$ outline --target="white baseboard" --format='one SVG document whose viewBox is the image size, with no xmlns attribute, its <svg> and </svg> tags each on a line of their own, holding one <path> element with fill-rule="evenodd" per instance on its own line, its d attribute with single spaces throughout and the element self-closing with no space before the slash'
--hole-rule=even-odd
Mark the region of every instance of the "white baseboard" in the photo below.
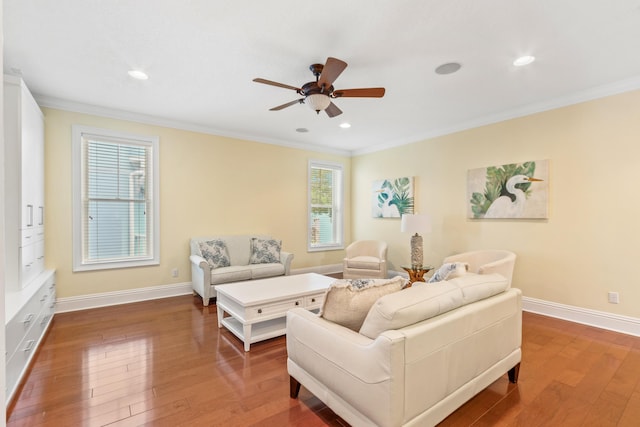
<svg viewBox="0 0 640 427">
<path fill-rule="evenodd" d="M 122 304 L 151 300 L 189 294 L 192 294 L 192 286 L 190 282 L 176 284 L 155 286 L 142 288 L 85 295 L 79 296 L 60 298 L 56 299 L 56 313 L 61 313 L 89 309 Z"/>
<path fill-rule="evenodd" d="M 523 297 L 523 310 L 534 313 L 596 327 L 635 336 L 640 336 L 640 319 L 636 318 L 572 306 L 546 301 L 528 297 Z"/>
</svg>

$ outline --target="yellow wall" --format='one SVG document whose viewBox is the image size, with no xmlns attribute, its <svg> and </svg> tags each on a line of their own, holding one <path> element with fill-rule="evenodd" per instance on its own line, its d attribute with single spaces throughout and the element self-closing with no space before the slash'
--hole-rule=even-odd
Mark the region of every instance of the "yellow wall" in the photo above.
<svg viewBox="0 0 640 427">
<path fill-rule="evenodd" d="M 193 236 L 224 234 L 267 234 L 283 240 L 283 250 L 294 253 L 292 268 L 296 269 L 341 263 L 343 251 L 306 253 L 307 171 L 309 159 L 329 160 L 343 164 L 345 169 L 346 200 L 350 199 L 350 158 L 180 130 L 51 109 L 44 109 L 46 124 L 45 147 L 46 165 L 46 268 L 56 268 L 58 298 L 186 282 L 190 282 L 189 239 Z M 76 124 L 160 137 L 160 203 L 161 249 L 159 266 L 72 273 L 72 182 L 71 127 Z M 347 202 L 346 212 L 345 239 L 350 240 L 350 210 Z M 178 267 L 180 274 L 178 278 L 171 277 L 171 269 Z"/>
<path fill-rule="evenodd" d="M 433 231 L 424 236 L 425 264 L 441 265 L 443 257 L 453 253 L 482 248 L 502 248 L 512 250 L 518 254 L 513 285 L 522 289 L 525 296 L 553 302 L 640 318 L 640 281 L 635 273 L 640 253 L 640 176 L 640 91 L 635 91 L 477 128 L 384 151 L 355 157 L 352 162 L 352 236 L 354 240 L 370 238 L 385 239 L 389 244 L 390 269 L 401 271 L 400 265 L 409 261 L 409 235 L 401 233 L 399 219 L 375 219 L 371 217 L 371 185 L 374 180 L 404 176 L 415 176 L 416 210 L 432 215 Z M 550 159 L 549 200 L 549 220 L 473 220 L 466 217 L 466 178 L 468 169 L 543 159 Z M 621 303 L 616 306 L 607 302 L 607 291 L 619 291 Z"/>
</svg>

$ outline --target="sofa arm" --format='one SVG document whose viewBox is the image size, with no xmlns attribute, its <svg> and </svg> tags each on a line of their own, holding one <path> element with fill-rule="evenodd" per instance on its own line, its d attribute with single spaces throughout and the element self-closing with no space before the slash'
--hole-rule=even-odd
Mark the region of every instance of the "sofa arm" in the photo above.
<svg viewBox="0 0 640 427">
<path fill-rule="evenodd" d="M 192 255 L 190 257 L 192 277 L 192 289 L 202 297 L 204 306 L 208 306 L 210 298 L 216 296 L 211 294 L 211 276 L 210 267 L 207 261 L 200 256 Z"/>
<path fill-rule="evenodd" d="M 315 383 L 319 383 L 330 389 L 339 391 L 340 397 L 379 425 L 390 425 L 389 419 L 396 419 L 402 414 L 402 402 L 404 394 L 404 355 L 405 335 L 398 331 L 386 331 L 373 340 L 347 328 L 326 320 L 311 312 L 302 308 L 288 310 L 286 326 L 287 330 L 288 371 L 290 375 L 307 388 Z"/>
<path fill-rule="evenodd" d="M 290 275 L 290 273 L 291 263 L 294 257 L 294 254 L 287 252 L 281 251 L 280 256 L 280 262 L 284 265 L 285 271 L 284 275 Z"/>
</svg>

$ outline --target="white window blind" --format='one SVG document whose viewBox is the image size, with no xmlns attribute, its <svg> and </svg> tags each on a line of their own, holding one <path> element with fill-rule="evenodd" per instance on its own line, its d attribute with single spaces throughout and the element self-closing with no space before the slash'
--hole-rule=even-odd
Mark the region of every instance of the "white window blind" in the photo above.
<svg viewBox="0 0 640 427">
<path fill-rule="evenodd" d="M 74 270 L 123 267 L 154 264 L 159 263 L 158 256 L 157 150 L 157 138 L 145 138 L 111 133 L 107 131 L 74 128 L 74 147 L 79 157 L 78 175 L 73 177 L 77 190 L 74 195 Z"/>
<path fill-rule="evenodd" d="M 343 240 L 342 236 L 343 224 L 342 196 L 343 190 L 342 165 L 311 161 L 309 167 L 309 223 L 308 250 L 315 250 L 339 249 L 343 247 Z"/>
</svg>

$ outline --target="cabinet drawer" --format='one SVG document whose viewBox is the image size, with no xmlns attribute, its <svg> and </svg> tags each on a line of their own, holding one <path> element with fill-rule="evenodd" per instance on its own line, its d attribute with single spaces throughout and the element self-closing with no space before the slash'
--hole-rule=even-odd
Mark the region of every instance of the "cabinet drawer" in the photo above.
<svg viewBox="0 0 640 427">
<path fill-rule="evenodd" d="M 324 299 L 324 293 L 320 294 L 318 294 L 305 297 L 304 302 L 304 307 L 308 309 L 314 309 L 319 308 L 322 306 Z"/>
<path fill-rule="evenodd" d="M 28 245 L 32 243 L 36 240 L 36 234 L 34 229 L 32 228 L 25 228 L 21 229 L 21 246 L 23 247 Z"/>
<path fill-rule="evenodd" d="M 271 317 L 275 315 L 283 315 L 288 310 L 292 308 L 298 307 L 302 307 L 304 302 L 304 298 L 296 298 L 294 299 L 277 302 L 271 304 L 267 304 L 263 306 L 258 306 L 253 308 L 251 314 L 253 318 L 267 317 Z"/>
</svg>

